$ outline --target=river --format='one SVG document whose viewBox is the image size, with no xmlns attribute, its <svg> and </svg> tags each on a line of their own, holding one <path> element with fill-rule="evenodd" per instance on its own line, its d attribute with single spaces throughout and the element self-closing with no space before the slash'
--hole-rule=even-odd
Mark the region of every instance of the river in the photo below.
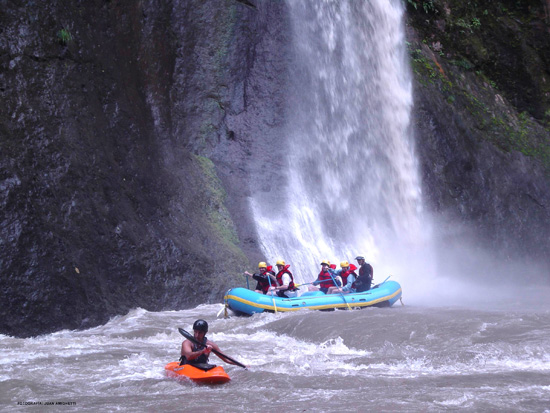
<svg viewBox="0 0 550 413">
<path fill-rule="evenodd" d="M 249 318 L 216 316 L 222 307 L 218 304 L 204 305 L 185 311 L 149 312 L 140 308 L 113 319 L 105 325 L 83 331 L 66 331 L 25 339 L 0 336 L 0 409 L 7 411 L 122 411 L 296 411 L 442 411 L 447 410 L 548 412 L 550 406 L 550 303 L 543 301 L 550 291 L 532 287 L 523 290 L 525 299 L 510 292 L 471 306 L 448 305 L 430 306 L 406 302 L 387 308 L 373 308 L 327 312 L 304 311 L 282 314 L 259 314 Z M 176 327 L 191 331 L 192 322 L 199 317 L 210 321 L 210 337 L 228 355 L 249 366 L 248 370 L 223 363 L 214 355 L 211 360 L 224 366 L 233 380 L 226 384 L 215 386 L 201 385 L 166 377 L 164 364 L 178 359 L 182 339 Z"/>
<path fill-rule="evenodd" d="M 362 253 L 375 267 L 375 277 L 391 273 L 403 286 L 404 305 L 348 311 L 259 314 L 249 318 L 217 316 L 222 304 L 204 305 L 184 311 L 149 312 L 138 308 L 101 326 L 83 331 L 62 331 L 26 339 L 0 336 L 0 409 L 12 411 L 144 412 L 291 411 L 502 411 L 549 412 L 550 408 L 550 291 L 547 285 L 480 285 L 482 275 L 452 283 L 434 269 L 429 221 L 424 215 L 410 124 L 412 93 L 402 21 L 403 7 L 400 0 L 380 0 L 365 2 L 304 1 L 288 0 L 294 26 L 296 96 L 290 96 L 288 187 L 279 191 L 289 195 L 283 209 L 264 208 L 256 199 L 250 199 L 266 260 L 285 259 L 298 269 L 298 281 L 309 281 L 318 271 L 320 259 L 350 260 Z M 209 336 L 226 354 L 249 366 L 248 370 L 224 364 L 232 380 L 223 386 L 201 386 L 167 377 L 163 365 L 178 359 L 182 338 L 176 328 L 190 329 L 196 318 L 205 318 L 210 324 Z"/>
</svg>

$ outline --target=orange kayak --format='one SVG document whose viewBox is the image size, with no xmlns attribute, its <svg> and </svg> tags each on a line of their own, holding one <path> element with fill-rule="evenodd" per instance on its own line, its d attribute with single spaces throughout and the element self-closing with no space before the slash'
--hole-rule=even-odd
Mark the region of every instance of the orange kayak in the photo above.
<svg viewBox="0 0 550 413">
<path fill-rule="evenodd" d="M 207 371 L 188 365 L 179 366 L 179 362 L 170 362 L 164 367 L 170 377 L 187 378 L 198 384 L 222 384 L 230 381 L 230 378 L 221 366 L 217 366 Z"/>
</svg>

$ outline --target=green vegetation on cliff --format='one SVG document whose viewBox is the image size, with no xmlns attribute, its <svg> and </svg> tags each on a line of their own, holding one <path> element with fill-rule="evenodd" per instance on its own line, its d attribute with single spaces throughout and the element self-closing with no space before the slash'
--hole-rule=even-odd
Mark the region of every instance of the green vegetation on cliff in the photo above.
<svg viewBox="0 0 550 413">
<path fill-rule="evenodd" d="M 204 199 L 207 200 L 205 207 L 205 212 L 208 218 L 208 224 L 213 232 L 217 234 L 217 238 L 223 242 L 234 254 L 242 258 L 244 264 L 246 262 L 246 258 L 238 245 L 239 241 L 235 225 L 229 213 L 224 204 L 227 196 L 223 186 L 216 173 L 214 163 L 209 159 L 202 156 L 194 156 L 202 172 L 204 181 L 204 185 L 202 189 L 204 193 Z"/>
<path fill-rule="evenodd" d="M 409 24 L 414 27 L 416 35 L 409 39 L 408 45 L 413 72 L 419 85 L 439 90 L 445 103 L 476 127 L 477 135 L 488 140 L 503 151 L 517 151 L 540 161 L 550 170 L 550 56 L 550 37 L 548 33 L 548 17 L 544 2 L 499 1 L 493 2 L 450 0 L 438 0 L 420 1 L 407 0 Z"/>
</svg>

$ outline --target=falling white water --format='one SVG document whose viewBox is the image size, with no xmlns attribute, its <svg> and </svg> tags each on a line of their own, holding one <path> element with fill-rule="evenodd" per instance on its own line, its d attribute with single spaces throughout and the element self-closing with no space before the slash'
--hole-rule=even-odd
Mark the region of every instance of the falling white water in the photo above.
<svg viewBox="0 0 550 413">
<path fill-rule="evenodd" d="M 287 187 L 278 192 L 286 194 L 284 205 L 279 202 L 269 204 L 253 196 L 251 202 L 263 249 L 269 263 L 281 258 L 291 264 L 299 281 L 310 281 L 319 271 L 319 260 L 326 259 L 338 263 L 342 260 L 353 262 L 356 255 L 364 255 L 375 268 L 375 279 L 382 281 L 377 274 L 406 272 L 413 258 L 426 253 L 430 230 L 422 218 L 421 193 L 410 123 L 412 88 L 403 27 L 403 8 L 401 0 L 307 0 L 288 0 L 293 25 L 294 65 L 290 70 L 293 81 L 293 95 L 288 98 L 287 165 Z"/>
</svg>

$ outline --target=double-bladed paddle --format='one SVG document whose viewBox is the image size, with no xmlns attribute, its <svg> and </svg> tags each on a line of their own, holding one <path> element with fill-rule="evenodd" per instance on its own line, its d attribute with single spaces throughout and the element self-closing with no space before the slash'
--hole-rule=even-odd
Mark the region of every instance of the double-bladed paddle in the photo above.
<svg viewBox="0 0 550 413">
<path fill-rule="evenodd" d="M 202 343 L 201 343 L 197 340 L 196 340 L 194 336 L 181 328 L 178 328 L 178 331 L 187 339 L 193 343 L 197 345 L 203 347 L 207 347 Z M 245 369 L 247 369 L 247 367 L 241 363 L 216 350 L 212 348 L 212 352 L 213 352 L 217 355 L 231 361 L 232 362 L 236 365 Z"/>
</svg>

